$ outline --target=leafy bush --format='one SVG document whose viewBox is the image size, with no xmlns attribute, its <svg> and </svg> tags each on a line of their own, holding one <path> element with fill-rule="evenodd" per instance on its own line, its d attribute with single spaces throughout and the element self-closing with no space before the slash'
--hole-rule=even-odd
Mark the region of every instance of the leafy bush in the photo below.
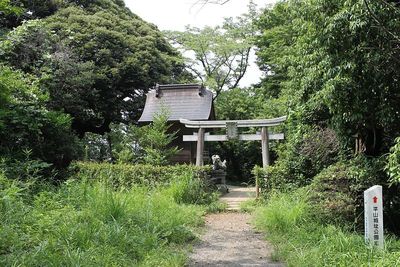
<svg viewBox="0 0 400 267">
<path fill-rule="evenodd" d="M 300 154 L 307 159 L 314 170 L 317 172 L 334 163 L 338 160 L 340 146 L 339 141 L 335 133 L 332 129 L 328 128 L 321 128 L 317 127 L 311 131 L 303 140 L 300 150 Z"/>
<path fill-rule="evenodd" d="M 78 140 L 71 131 L 71 117 L 60 111 L 51 111 L 46 108 L 47 95 L 38 85 L 38 80 L 15 70 L 0 64 L 0 141 L 0 155 L 23 161 L 25 157 L 24 150 L 31 150 L 31 159 L 39 159 L 59 168 L 65 167 L 74 159 L 78 159 L 80 152 L 80 148 Z"/>
<path fill-rule="evenodd" d="M 84 179 L 107 182 L 115 187 L 124 187 L 129 188 L 135 185 L 142 185 L 154 187 L 158 185 L 165 185 L 169 184 L 178 177 L 183 176 L 195 177 L 196 178 L 206 180 L 211 169 L 211 166 L 198 167 L 191 165 L 156 166 L 150 165 L 113 164 L 109 163 L 77 162 L 76 162 L 71 165 L 70 170 L 75 173 L 76 179 L 86 180 Z"/>
<path fill-rule="evenodd" d="M 275 254 L 272 256 L 277 260 L 286 262 L 288 266 L 352 266 L 356 267 L 361 266 L 397 266 L 400 255 L 399 249 L 400 241 L 388 235 L 386 237 L 384 250 L 379 250 L 371 249 L 365 245 L 364 236 L 344 229 L 338 226 L 320 224 L 318 220 L 315 220 L 313 209 L 307 197 L 311 191 L 305 187 L 288 193 L 273 193 L 265 206 L 257 208 L 255 214 L 256 219 L 255 223 L 258 229 L 265 231 L 268 235 L 268 239 L 275 247 Z"/>
<path fill-rule="evenodd" d="M 284 143 L 278 146 L 277 150 L 278 154 L 278 159 L 273 165 L 268 167 L 265 174 L 267 178 L 266 182 L 264 185 L 266 189 L 271 188 L 281 189 L 292 188 L 296 188 L 302 186 L 307 185 L 312 181 L 312 177 L 318 173 L 319 171 L 314 168 L 307 157 L 303 154 L 301 152 L 307 138 L 313 131 L 312 127 L 305 125 L 298 125 L 294 126 L 294 120 L 289 118 L 287 124 L 288 130 L 286 133 L 286 139 Z"/>
<path fill-rule="evenodd" d="M 0 158 L 0 169 L 10 178 L 26 181 L 31 180 L 35 180 L 43 178 L 46 175 L 50 176 L 50 175 L 53 170 L 50 167 L 53 165 L 38 159 L 31 159 L 32 151 L 26 148 L 23 152 L 25 158 L 21 160 L 17 159 L 5 158 Z"/>
<path fill-rule="evenodd" d="M 286 191 L 294 186 L 289 182 L 287 182 L 285 178 L 287 174 L 286 170 L 282 166 L 282 162 L 278 160 L 277 164 L 264 168 L 257 165 L 253 168 L 252 173 L 254 177 L 258 182 L 262 195 L 266 198 L 269 196 L 269 192 L 273 190 Z M 298 185 L 294 185 L 295 189 Z"/>
<path fill-rule="evenodd" d="M 339 162 L 325 169 L 315 177 L 310 187 L 310 200 L 313 207 L 313 211 L 318 218 L 324 222 L 329 223 L 351 222 L 360 225 L 363 221 L 363 191 L 371 186 L 379 183 L 384 176 L 382 162 L 360 156 L 350 161 L 343 162 Z"/>
<path fill-rule="evenodd" d="M 265 192 L 275 189 L 283 191 L 289 190 L 308 185 L 312 182 L 314 176 L 330 165 L 338 161 L 341 155 L 339 142 L 334 131 L 328 128 L 317 127 L 313 127 L 305 125 L 292 126 L 288 132 L 286 142 L 277 146 L 279 159 L 275 161 L 273 165 L 269 166 L 265 169 L 255 166 L 252 173 L 258 179 L 262 189 Z M 294 122 L 289 120 L 289 124 Z"/>
<path fill-rule="evenodd" d="M 399 184 L 400 182 L 400 137 L 397 137 L 395 141 L 395 145 L 390 149 L 390 153 L 388 157 L 388 161 L 386 166 L 386 170 L 390 178 L 390 182 L 393 184 Z"/>
<path fill-rule="evenodd" d="M 356 158 L 348 161 L 341 161 L 330 166 L 319 173 L 306 188 L 309 188 L 310 205 L 312 205 L 315 218 L 325 223 L 354 223 L 360 227 L 363 220 L 362 216 L 363 208 L 363 191 L 375 184 L 385 184 L 385 180 L 386 176 L 383 172 L 383 161 L 361 156 Z M 263 196 L 269 199 L 274 191 L 287 192 L 291 192 L 297 188 L 298 184 L 291 184 L 285 181 L 285 171 L 281 167 L 282 163 L 278 162 L 276 166 L 271 166 L 266 169 L 256 166 L 253 170 L 253 174 L 258 180 L 261 187 Z"/>
</svg>

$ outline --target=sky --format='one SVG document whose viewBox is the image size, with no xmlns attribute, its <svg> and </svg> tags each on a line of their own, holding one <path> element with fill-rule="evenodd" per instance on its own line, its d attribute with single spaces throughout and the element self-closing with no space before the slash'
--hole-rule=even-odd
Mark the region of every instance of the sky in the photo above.
<svg viewBox="0 0 400 267">
<path fill-rule="evenodd" d="M 212 26 L 220 25 L 223 21 L 224 17 L 235 17 L 247 12 L 248 0 L 231 0 L 223 5 L 208 4 L 204 6 L 197 4 L 198 0 L 125 0 L 126 5 L 130 8 L 132 12 L 139 16 L 146 21 L 157 25 L 160 30 L 172 30 L 183 31 L 186 25 L 196 26 L 201 28 L 207 25 Z M 250 66 L 245 76 L 241 81 L 240 86 L 248 86 L 259 81 L 262 76 L 262 74 L 254 62 L 256 59 L 254 53 L 250 59 Z M 277 1 L 275 0 L 252 0 L 260 7 L 264 7 Z"/>
</svg>

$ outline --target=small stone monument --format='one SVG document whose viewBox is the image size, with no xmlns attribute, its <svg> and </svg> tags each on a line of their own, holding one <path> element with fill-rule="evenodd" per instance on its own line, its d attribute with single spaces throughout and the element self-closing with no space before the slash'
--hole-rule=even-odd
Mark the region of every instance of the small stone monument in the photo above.
<svg viewBox="0 0 400 267">
<path fill-rule="evenodd" d="M 212 158 L 213 168 L 213 170 L 211 174 L 211 179 L 218 187 L 221 192 L 226 193 L 228 192 L 228 189 L 226 185 L 226 160 L 222 161 L 221 160 L 219 155 L 214 155 L 210 158 Z"/>
<path fill-rule="evenodd" d="M 221 160 L 219 155 L 213 155 L 212 158 L 213 166 L 213 170 L 225 170 L 226 168 L 226 160 L 222 161 Z"/>
<path fill-rule="evenodd" d="M 383 205 L 382 190 L 382 186 L 376 185 L 364 191 L 364 198 L 365 230 L 365 241 L 367 245 L 371 245 L 382 249 L 384 246 L 383 223 Z"/>
</svg>

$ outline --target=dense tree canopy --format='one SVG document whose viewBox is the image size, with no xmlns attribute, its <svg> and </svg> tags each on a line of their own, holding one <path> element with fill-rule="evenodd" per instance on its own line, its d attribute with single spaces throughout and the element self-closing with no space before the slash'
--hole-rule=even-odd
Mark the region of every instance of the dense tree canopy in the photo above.
<svg viewBox="0 0 400 267">
<path fill-rule="evenodd" d="M 341 0 L 337 1 L 314 0 L 292 1 L 280 1 L 272 8 L 265 10 L 258 23 L 260 34 L 257 41 L 259 65 L 268 74 L 262 84 L 266 96 L 284 101 L 289 118 L 286 127 L 286 142 L 278 149 L 279 159 L 268 171 L 269 179 L 268 187 L 285 187 L 302 186 L 312 183 L 314 190 L 328 190 L 328 183 L 337 184 L 344 183 L 343 178 L 347 179 L 345 188 L 358 188 L 353 194 L 361 195 L 363 190 L 374 184 L 383 184 L 386 201 L 385 211 L 391 230 L 398 231 L 398 208 L 400 204 L 397 197 L 400 188 L 393 184 L 397 176 L 397 145 L 391 151 L 390 161 L 386 168 L 392 179 L 384 172 L 386 156 L 400 134 L 399 116 L 400 94 L 398 85 L 400 64 L 399 58 L 400 10 L 396 1 Z M 349 208 L 356 212 L 362 205 L 355 201 L 342 209 Z M 343 189 L 336 188 L 335 192 L 329 191 L 328 194 L 339 197 Z M 342 179 L 334 174 L 339 170 L 343 173 Z M 321 199 L 327 203 L 331 205 L 330 199 Z M 335 215 L 335 211 L 329 213 Z M 369 173 L 368 177 L 363 175 Z"/>
<path fill-rule="evenodd" d="M 109 123 L 129 120 L 134 121 L 140 113 L 143 102 L 144 92 L 157 82 L 171 82 L 177 79 L 183 68 L 178 64 L 179 56 L 174 50 L 163 38 L 160 32 L 153 26 L 143 21 L 124 7 L 121 1 L 86 1 L 75 3 L 60 9 L 54 14 L 43 19 L 30 21 L 10 32 L 1 46 L 3 51 L 0 57 L 14 67 L 35 75 L 40 79 L 41 86 L 50 92 L 50 99 L 48 104 L 51 109 L 63 111 L 73 116 L 72 127 L 80 136 L 87 132 L 103 133 L 109 131 Z"/>
<path fill-rule="evenodd" d="M 45 101 L 49 97 L 38 88 L 38 81 L 34 78 L 15 71 L 1 64 L 0 67 L 0 158 L 5 157 L 7 161 L 21 160 L 25 158 L 28 153 L 30 157 L 39 158 L 58 167 L 64 167 L 72 160 L 78 156 L 79 145 L 76 138 L 70 130 L 71 120 L 70 116 L 61 112 L 48 110 L 45 106 Z"/>
<path fill-rule="evenodd" d="M 88 132 L 103 134 L 110 131 L 110 123 L 135 122 L 140 114 L 144 103 L 144 94 L 156 83 L 177 82 L 181 79 L 191 79 L 185 71 L 179 54 L 165 39 L 155 26 L 144 21 L 127 9 L 122 0 L 32 1 L 19 0 L 17 1 L 1 1 L 1 21 L 2 35 L 0 41 L 0 103 L 0 158 L 5 157 L 7 161 L 23 158 L 28 153 L 30 157 L 41 159 L 58 167 L 66 167 L 71 160 L 79 158 L 83 154 L 81 141 L 78 141 L 75 135 L 82 137 Z"/>
<path fill-rule="evenodd" d="M 289 108 L 303 118 L 330 124 L 348 143 L 354 134 L 360 136 L 368 154 L 378 154 L 387 151 L 396 136 L 400 134 L 400 129 L 398 124 L 399 116 L 398 108 L 400 97 L 396 83 L 399 78 L 398 41 L 400 20 L 399 9 L 385 1 L 355 1 L 287 1 L 279 3 L 271 10 L 266 10 L 261 19 L 260 26 L 263 32 L 259 40 L 259 53 L 261 66 L 272 73 L 271 81 L 275 79 L 275 75 L 284 76 L 280 83 L 281 95 L 290 95 Z"/>
</svg>

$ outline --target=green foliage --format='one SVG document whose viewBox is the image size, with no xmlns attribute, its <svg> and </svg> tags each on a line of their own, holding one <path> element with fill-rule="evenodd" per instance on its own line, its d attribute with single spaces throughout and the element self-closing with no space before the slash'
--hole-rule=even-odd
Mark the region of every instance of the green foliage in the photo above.
<svg viewBox="0 0 400 267">
<path fill-rule="evenodd" d="M 390 149 L 390 153 L 388 157 L 388 161 L 386 166 L 386 170 L 390 178 L 390 183 L 395 184 L 396 184 L 400 183 L 400 138 L 396 138 L 395 140 L 396 142 L 394 146 Z"/>
<path fill-rule="evenodd" d="M 202 205 L 216 203 L 219 197 L 219 192 L 213 192 L 213 185 L 209 182 L 207 177 L 197 177 L 192 174 L 194 173 L 187 172 L 180 175 L 174 176 L 169 189 L 169 194 L 171 194 L 177 203 L 194 204 Z M 204 167 L 202 172 L 204 173 Z"/>
<path fill-rule="evenodd" d="M 16 18 L 21 15 L 22 11 L 23 11 L 21 7 L 17 5 L 15 5 L 14 0 L 12 3 L 11 0 L 0 0 L 0 16 L 1 14 L 0 21 L 0 38 L 3 34 L 3 31 L 7 31 L 8 24 L 10 16 L 11 17 Z"/>
<path fill-rule="evenodd" d="M 71 118 L 62 112 L 50 111 L 45 107 L 45 102 L 47 98 L 47 94 L 41 91 L 38 86 L 37 80 L 32 77 L 13 70 L 5 66 L 1 66 L 0 71 L 0 87 L 1 91 L 0 96 L 0 137 L 2 141 L 0 144 L 0 155 L 21 160 L 25 158 L 23 150 L 30 150 L 33 159 L 40 159 L 52 164 L 56 167 L 64 167 L 73 159 L 77 158 L 79 154 L 79 147 L 77 139 L 70 130 L 71 124 Z"/>
<path fill-rule="evenodd" d="M 353 220 L 360 215 L 355 210 L 359 204 L 358 197 L 361 189 L 373 182 L 381 184 L 384 188 L 385 202 L 391 204 L 385 207 L 389 229 L 398 233 L 398 228 L 392 220 L 397 222 L 399 201 L 397 184 L 387 187 L 389 179 L 382 171 L 383 158 L 395 142 L 395 138 L 400 135 L 398 106 L 400 98 L 395 81 L 399 79 L 398 45 L 400 44 L 400 12 L 397 4 L 392 1 L 370 1 L 358 0 L 322 1 L 312 0 L 292 1 L 280 1 L 271 8 L 265 9 L 257 24 L 261 34 L 257 38 L 259 65 L 267 74 L 261 85 L 266 98 L 278 98 L 288 107 L 289 118 L 285 126 L 285 144 L 277 148 L 278 159 L 273 167 L 267 168 L 265 188 L 268 192 L 272 188 L 286 190 L 310 184 L 317 187 L 318 201 L 322 206 L 315 208 L 327 216 L 326 220 L 335 219 L 328 214 L 335 214 L 336 210 L 343 209 L 343 217 L 337 220 Z M 358 145 L 357 153 L 362 153 L 375 158 L 366 160 L 354 159 L 347 162 L 335 162 L 354 158 L 354 144 L 356 140 Z M 392 183 L 396 170 L 395 157 L 393 152 L 387 167 Z M 332 201 L 336 197 L 339 204 L 337 208 Z M 360 173 L 370 173 L 370 177 Z"/>
<path fill-rule="evenodd" d="M 3 15 L 17 14 L 21 13 L 21 8 L 12 4 L 10 0 L 0 0 L 0 11 L 2 14 Z"/>
<path fill-rule="evenodd" d="M 266 98 L 265 93 L 263 88 L 254 87 L 256 88 L 233 88 L 230 90 L 222 91 L 219 96 L 215 101 L 216 116 L 217 115 L 219 119 L 229 120 L 240 119 L 250 119 L 279 117 L 286 113 L 286 102 L 282 99 Z"/>
<path fill-rule="evenodd" d="M 108 0 L 80 5 L 67 4 L 58 9 L 55 13 L 40 20 L 29 21 L 11 31 L 0 45 L 0 60 L 26 72 L 32 73 L 39 78 L 41 86 L 50 92 L 49 107 L 54 110 L 62 110 L 74 118 L 72 128 L 82 137 L 87 131 L 102 134 L 110 130 L 109 126 L 111 122 L 119 122 L 136 121 L 144 101 L 144 93 L 155 83 L 177 82 L 184 67 L 179 63 L 180 56 L 164 39 L 160 32 L 152 25 L 145 22 L 125 8 L 123 4 Z"/>
<path fill-rule="evenodd" d="M 255 215 L 257 228 L 268 233 L 268 239 L 275 247 L 275 253 L 273 257 L 278 260 L 286 262 L 288 266 L 397 266 L 400 255 L 398 250 L 400 242 L 387 234 L 385 241 L 385 249 L 381 250 L 372 249 L 365 245 L 364 239 L 362 235 L 342 228 L 338 226 L 328 225 L 322 225 L 316 221 L 312 211 L 313 207 L 309 205 L 308 196 L 311 191 L 305 189 L 301 189 L 294 192 L 284 194 L 280 193 L 273 193 L 266 206 L 257 208 Z"/>
<path fill-rule="evenodd" d="M 185 32 L 165 32 L 173 44 L 178 46 L 182 53 L 189 52 L 194 53 L 194 59 L 190 58 L 185 59 L 187 69 L 207 86 L 215 91 L 216 99 L 223 89 L 231 89 L 237 87 L 247 70 L 249 63 L 249 58 L 252 46 L 252 39 L 255 34 L 255 29 L 253 22 L 257 15 L 256 6 L 250 2 L 248 13 L 236 18 L 226 18 L 222 26 L 212 27 L 208 26 L 202 29 L 194 27 L 187 26 Z"/>
<path fill-rule="evenodd" d="M 201 209 L 194 206 L 185 206 L 176 204 L 171 197 L 158 191 L 149 191 L 144 188 L 134 187 L 128 190 L 116 191 L 101 183 L 88 184 L 83 181 L 69 180 L 58 189 L 45 190 L 35 196 L 34 201 L 27 204 L 19 193 L 22 188 L 2 176 L 0 180 L 1 214 L 0 251 L 2 255 L 0 261 L 1 265 L 27 265 L 31 266 L 54 265 L 60 266 L 81 265 L 113 265 L 130 266 L 134 265 L 151 266 L 170 266 L 183 265 L 186 258 L 178 246 L 195 238 L 192 229 L 200 224 Z"/>
<path fill-rule="evenodd" d="M 289 131 L 286 132 L 287 139 L 285 143 L 279 145 L 275 148 L 279 159 L 272 165 L 262 172 L 262 176 L 267 178 L 262 181 L 262 187 L 267 191 L 274 188 L 285 190 L 310 184 L 314 176 L 330 165 L 336 162 L 340 159 L 342 151 L 339 146 L 339 142 L 334 132 L 328 128 L 312 127 L 307 125 L 299 124 L 294 127 L 292 122 L 289 121 L 287 127 Z"/>
<path fill-rule="evenodd" d="M 87 163 L 77 163 L 73 168 L 70 179 L 57 186 L 38 182 L 33 179 L 23 181 L 19 179 L 9 179 L 2 170 L 0 174 L 0 255 L 0 265 L 5 266 L 15 265 L 30 266 L 52 265 L 59 266 L 83 265 L 120 266 L 183 266 L 186 261 L 186 244 L 196 238 L 193 230 L 203 223 L 202 216 L 205 210 L 220 208 L 216 202 L 217 197 L 206 182 L 205 173 L 211 171 L 210 167 L 178 166 L 161 167 L 146 165 L 119 165 Z M 32 174 L 31 169 L 40 169 L 36 162 L 32 161 L 27 168 L 27 173 Z"/>
<path fill-rule="evenodd" d="M 177 147 L 173 146 L 173 142 L 176 138 L 176 132 L 171 132 L 168 122 L 168 113 L 163 110 L 160 114 L 156 114 L 150 124 L 139 126 L 132 124 L 128 125 L 122 124 L 111 124 L 111 132 L 106 135 L 102 136 L 94 134 L 87 134 L 84 139 L 86 147 L 86 160 L 102 161 L 105 160 L 121 163 L 136 163 L 156 165 L 167 165 L 172 157 L 179 151 Z"/>
<path fill-rule="evenodd" d="M 292 114 L 298 118 L 300 123 L 316 124 L 322 126 L 331 125 L 344 145 L 353 145 L 352 136 L 358 133 L 366 146 L 366 154 L 377 155 L 387 152 L 391 143 L 400 130 L 396 124 L 399 114 L 395 112 L 399 101 L 399 96 L 392 81 L 397 79 L 399 64 L 396 46 L 399 42 L 399 10 L 394 4 L 383 1 L 363 1 L 359 0 L 345 1 L 322 1 L 306 0 L 304 1 L 282 1 L 270 9 L 266 9 L 260 19 L 259 28 L 263 33 L 258 39 L 260 64 L 269 74 L 264 86 L 268 86 L 268 79 L 279 84 L 279 96 L 286 98 Z"/>
<path fill-rule="evenodd" d="M 188 177 L 193 177 L 205 180 L 212 169 L 210 166 L 198 167 L 191 165 L 158 166 L 150 165 L 115 164 L 105 163 L 81 162 L 76 162 L 70 166 L 71 172 L 76 172 L 76 177 L 79 179 L 91 181 L 100 181 L 108 183 L 117 187 L 124 187 L 129 188 L 135 185 L 144 185 L 154 187 L 158 185 L 168 184 L 177 177 L 186 177 L 185 179 L 189 179 Z"/>
<path fill-rule="evenodd" d="M 312 167 L 318 171 L 334 163 L 338 160 L 339 152 L 340 152 L 339 141 L 335 133 L 332 129 L 326 128 L 325 129 L 317 128 L 310 132 L 309 135 L 305 136 L 300 152 L 301 155 L 305 157 L 309 160 Z"/>
<path fill-rule="evenodd" d="M 154 165 L 165 165 L 169 163 L 171 158 L 180 150 L 176 147 L 170 145 L 176 137 L 176 133 L 170 133 L 168 132 L 170 125 L 168 125 L 168 112 L 162 110 L 162 112 L 153 116 L 153 120 L 149 125 L 143 126 L 137 129 L 138 142 L 139 146 L 143 152 L 143 157 L 142 159 L 144 163 Z"/>
<path fill-rule="evenodd" d="M 307 199 L 305 196 L 307 196 L 309 192 L 304 189 L 300 189 L 296 194 L 280 194 L 276 192 L 271 193 L 271 197 L 268 201 L 266 206 L 261 207 L 256 211 L 257 225 L 283 233 L 289 231 L 295 227 L 304 223 L 306 219 Z M 270 220 L 264 220 L 267 216 Z"/>
<path fill-rule="evenodd" d="M 215 101 L 215 112 L 219 119 L 224 120 L 241 120 L 255 118 L 260 111 L 262 104 L 263 98 L 256 89 L 249 88 L 233 88 L 230 90 L 222 91 L 219 96 Z"/>
<path fill-rule="evenodd" d="M 11 7 L 10 3 L 24 10 L 21 16 L 9 13 L 0 20 L 9 31 L 0 41 L 0 139 L 0 155 L 9 158 L 10 162 L 14 160 L 22 161 L 24 149 L 32 150 L 32 159 L 39 159 L 58 167 L 65 167 L 74 159 L 80 158 L 83 149 L 76 136 L 83 137 L 86 132 L 103 134 L 109 131 L 111 122 L 135 122 L 140 114 L 145 92 L 156 82 L 177 82 L 183 70 L 179 55 L 173 47 L 169 45 L 155 26 L 145 22 L 125 8 L 123 1 L 115 0 L 103 0 L 33 1 L 17 0 L 12 2 L 2 1 L 1 6 Z M 102 151 L 98 151 L 96 158 L 113 160 L 112 147 L 107 141 L 108 156 L 103 155 Z M 157 158 L 158 154 L 154 153 L 152 163 L 159 162 L 164 165 L 169 155 L 165 149 L 167 155 Z M 133 157 L 124 150 L 117 157 L 122 161 L 128 161 Z M 87 147 L 87 155 L 95 149 Z M 94 138 L 93 142 L 101 143 L 100 138 Z"/>
<path fill-rule="evenodd" d="M 260 199 L 251 199 L 240 203 L 240 210 L 243 212 L 249 213 L 253 213 L 256 209 L 258 207 L 262 204 L 262 200 Z"/>
<path fill-rule="evenodd" d="M 351 225 L 360 229 L 363 222 L 363 191 L 376 184 L 381 184 L 386 185 L 386 177 L 383 171 L 384 161 L 360 156 L 350 160 L 337 162 L 324 169 L 309 181 L 307 188 L 308 203 L 312 208 L 312 213 L 315 219 L 321 223 L 343 225 Z M 259 182 L 264 197 L 269 200 L 273 196 L 275 191 L 284 192 L 291 192 L 300 186 L 298 181 L 292 180 L 287 176 L 290 171 L 283 165 L 284 161 L 279 161 L 277 165 L 271 166 L 266 169 L 256 166 L 253 170 L 253 175 Z M 397 212 L 395 212 L 396 200 L 390 203 L 390 199 L 398 199 L 387 191 L 385 198 L 385 216 L 391 221 L 387 225 L 395 231 L 397 231 L 394 221 L 397 221 Z"/>
<path fill-rule="evenodd" d="M 216 116 L 221 120 L 256 119 L 261 118 L 263 119 L 277 117 L 281 116 L 286 113 L 286 108 L 283 101 L 279 99 L 265 99 L 262 88 L 233 88 L 233 89 L 222 91 L 215 101 Z M 247 181 L 251 180 L 251 171 L 256 164 L 261 165 L 261 150 L 259 142 L 247 142 L 232 141 L 221 143 L 221 142 L 209 144 L 212 146 L 211 151 L 217 151 L 221 158 L 227 160 L 227 175 L 230 180 Z M 274 157 L 277 143 L 272 141 L 270 148 L 272 157 Z M 253 134 L 260 129 L 241 129 L 241 133 L 246 133 Z M 277 132 L 282 130 L 281 126 L 269 129 Z M 223 130 L 220 134 L 226 134 Z"/>
<path fill-rule="evenodd" d="M 310 187 L 311 191 L 309 195 L 314 214 L 323 222 L 328 223 L 353 223 L 357 226 L 363 225 L 363 209 L 364 205 L 363 196 L 363 191 L 376 184 L 380 184 L 385 177 L 382 171 L 382 162 L 362 157 L 358 157 L 350 161 L 337 163 L 332 165 L 324 170 L 315 177 Z"/>
<path fill-rule="evenodd" d="M 111 154 L 109 150 L 109 145 L 107 141 L 107 136 L 96 134 L 90 133 L 86 133 L 82 141 L 84 148 L 84 155 L 83 160 L 88 161 L 98 161 L 98 162 L 110 160 L 111 156 Z M 112 129 L 114 129 L 113 126 Z"/>
<path fill-rule="evenodd" d="M 53 165 L 38 159 L 32 159 L 32 150 L 25 149 L 22 152 L 24 155 L 26 157 L 20 160 L 14 159 L 1 158 L 0 164 L 0 168 L 8 178 L 17 179 L 24 181 L 36 181 L 44 176 L 49 173 L 50 167 Z"/>
</svg>

